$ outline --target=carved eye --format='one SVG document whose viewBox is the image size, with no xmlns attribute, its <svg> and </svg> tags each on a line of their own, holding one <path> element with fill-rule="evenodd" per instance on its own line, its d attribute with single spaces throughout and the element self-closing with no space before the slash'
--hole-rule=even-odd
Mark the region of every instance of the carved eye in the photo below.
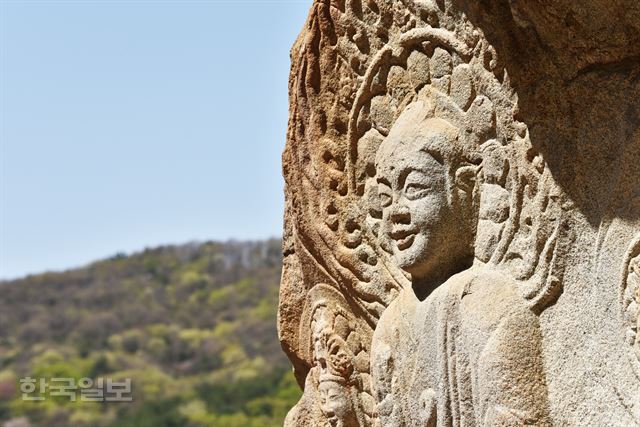
<svg viewBox="0 0 640 427">
<path fill-rule="evenodd" d="M 391 195 L 387 193 L 379 193 L 379 197 L 381 206 L 383 207 L 387 207 L 391 205 L 392 199 Z"/>
<path fill-rule="evenodd" d="M 378 195 L 380 203 L 382 208 L 390 206 L 392 202 L 392 198 L 390 188 L 387 186 L 383 184 L 379 184 L 378 187 Z"/>
<path fill-rule="evenodd" d="M 406 197 L 410 200 L 414 200 L 422 198 L 426 196 L 430 193 L 431 187 L 427 185 L 421 184 L 408 184 L 405 189 L 405 193 Z"/>
</svg>

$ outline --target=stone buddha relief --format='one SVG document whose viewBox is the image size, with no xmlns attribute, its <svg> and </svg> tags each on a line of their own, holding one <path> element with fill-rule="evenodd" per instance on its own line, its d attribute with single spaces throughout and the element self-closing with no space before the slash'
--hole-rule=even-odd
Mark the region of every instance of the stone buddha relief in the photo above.
<svg viewBox="0 0 640 427">
<path fill-rule="evenodd" d="M 280 309 L 281 340 L 305 394 L 291 413 L 286 425 L 432 426 L 571 425 L 582 419 L 598 426 L 606 417 L 598 404 L 604 395 L 619 426 L 638 418 L 637 383 L 627 379 L 627 350 L 638 348 L 637 251 L 627 258 L 622 281 L 619 272 L 623 249 L 638 229 L 632 212 L 596 237 L 603 215 L 590 213 L 567 178 L 576 170 L 576 182 L 589 182 L 588 168 L 574 167 L 555 136 L 568 129 L 552 127 L 550 113 L 531 115 L 531 98 L 523 112 L 519 97 L 531 88 L 511 83 L 510 69 L 496 49 L 494 27 L 483 27 L 483 15 L 466 15 L 485 8 L 478 3 L 427 0 L 389 2 L 315 1 L 305 28 L 292 51 L 290 121 L 283 161 L 286 183 L 285 256 Z M 349 322 L 326 321 L 343 338 L 327 339 L 335 333 L 316 334 L 317 325 L 337 314 Z M 622 300 L 627 348 L 619 344 L 620 320 L 610 320 L 605 313 L 619 313 Z M 530 92 L 543 93 L 558 82 L 545 75 Z M 594 138 L 584 149 L 594 151 L 606 138 Z M 622 196 L 634 189 L 632 178 L 619 191 Z M 633 160 L 619 175 L 633 175 Z M 536 72 L 530 63 L 517 77 Z M 520 7 L 516 7 L 518 23 L 526 19 Z M 344 337 L 359 336 L 357 346 Z M 628 108 L 620 120 L 633 116 Z M 626 381 L 617 383 L 611 372 Z"/>
<path fill-rule="evenodd" d="M 474 259 L 481 193 L 482 185 L 482 164 L 481 149 L 468 148 L 458 126 L 436 116 L 430 91 L 425 91 L 403 110 L 379 148 L 375 162 L 377 188 L 381 218 L 378 237 L 382 246 L 390 251 L 394 263 L 405 272 L 412 286 L 404 289 L 383 314 L 374 333 L 372 345 L 372 372 L 380 424 L 385 426 L 422 425 L 446 425 L 451 422 L 467 425 L 547 425 L 545 376 L 541 364 L 541 337 L 536 316 L 519 292 L 517 283 L 507 272 Z"/>
</svg>

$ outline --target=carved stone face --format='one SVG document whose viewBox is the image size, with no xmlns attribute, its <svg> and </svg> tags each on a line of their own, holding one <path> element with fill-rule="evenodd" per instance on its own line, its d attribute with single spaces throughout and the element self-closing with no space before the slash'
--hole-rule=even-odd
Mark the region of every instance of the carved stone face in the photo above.
<svg viewBox="0 0 640 427">
<path fill-rule="evenodd" d="M 357 422 L 349 396 L 348 390 L 342 385 L 334 381 L 324 381 L 319 384 L 320 402 L 321 411 L 332 427 L 353 427 L 357 426 Z"/>
<path fill-rule="evenodd" d="M 399 267 L 411 274 L 413 278 L 421 278 L 433 273 L 435 269 L 441 268 L 441 263 L 456 256 L 450 252 L 457 246 L 451 243 L 459 240 L 462 227 L 457 221 L 458 215 L 451 211 L 450 204 L 451 196 L 447 168 L 442 159 L 437 153 L 437 147 L 453 143 L 457 130 L 441 119 L 428 119 L 417 125 L 408 121 L 403 121 L 399 118 L 378 152 L 376 166 L 378 190 L 382 211 L 381 238 L 385 239 Z"/>
</svg>

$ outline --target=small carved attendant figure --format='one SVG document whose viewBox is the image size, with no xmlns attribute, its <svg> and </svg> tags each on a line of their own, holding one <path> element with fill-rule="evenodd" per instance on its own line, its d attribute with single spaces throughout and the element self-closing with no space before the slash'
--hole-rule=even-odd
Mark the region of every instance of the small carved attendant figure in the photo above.
<svg viewBox="0 0 640 427">
<path fill-rule="evenodd" d="M 379 421 L 382 426 L 452 426 L 547 425 L 546 387 L 541 356 L 541 341 L 537 316 L 529 309 L 520 295 L 515 281 L 497 267 L 474 260 L 474 250 L 482 174 L 482 160 L 477 152 L 465 145 L 459 127 L 436 115 L 433 105 L 426 99 L 410 103 L 397 120 L 379 149 L 376 159 L 376 175 L 382 215 L 379 237 L 381 246 L 391 253 L 393 260 L 411 279 L 412 289 L 404 289 L 383 314 L 376 328 L 372 344 L 372 373 Z"/>
<path fill-rule="evenodd" d="M 330 427 L 359 427 L 357 412 L 357 390 L 354 384 L 350 383 L 354 381 L 353 375 L 354 371 L 352 362 L 353 356 L 348 350 L 348 346 L 345 341 L 329 329 L 324 329 L 320 338 L 320 345 L 316 350 L 316 358 L 318 359 L 319 377 L 318 389 L 320 397 L 320 408 Z"/>
<path fill-rule="evenodd" d="M 345 387 L 344 378 L 329 374 L 321 374 L 319 378 L 319 390 L 321 411 L 331 427 L 357 427 L 359 424 L 356 414 L 353 392 L 351 388 Z"/>
<path fill-rule="evenodd" d="M 322 427 L 356 427 L 370 425 L 370 415 L 373 411 L 374 404 L 369 393 L 370 387 L 368 365 L 363 365 L 363 359 L 368 361 L 368 355 L 362 353 L 362 342 L 357 323 L 352 313 L 346 309 L 347 303 L 343 296 L 334 288 L 325 284 L 318 284 L 311 289 L 304 317 L 308 323 L 301 329 L 302 333 L 308 333 L 310 354 L 313 358 L 313 365 L 307 375 L 305 383 L 305 392 L 301 400 L 289 413 L 284 423 L 285 427 L 305 425 L 312 425 Z M 362 378 L 367 378 L 368 391 L 365 391 L 365 384 Z"/>
</svg>

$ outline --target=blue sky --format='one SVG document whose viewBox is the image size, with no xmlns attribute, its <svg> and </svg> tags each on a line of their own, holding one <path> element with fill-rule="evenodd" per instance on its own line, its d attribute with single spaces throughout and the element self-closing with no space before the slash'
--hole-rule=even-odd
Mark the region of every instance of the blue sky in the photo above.
<svg viewBox="0 0 640 427">
<path fill-rule="evenodd" d="M 197 240 L 255 239 L 281 235 L 283 202 L 280 156 L 285 144 L 289 50 L 304 23 L 311 1 L 0 1 L 0 279 L 73 267 L 123 251 L 130 252 L 157 245 Z"/>
</svg>

